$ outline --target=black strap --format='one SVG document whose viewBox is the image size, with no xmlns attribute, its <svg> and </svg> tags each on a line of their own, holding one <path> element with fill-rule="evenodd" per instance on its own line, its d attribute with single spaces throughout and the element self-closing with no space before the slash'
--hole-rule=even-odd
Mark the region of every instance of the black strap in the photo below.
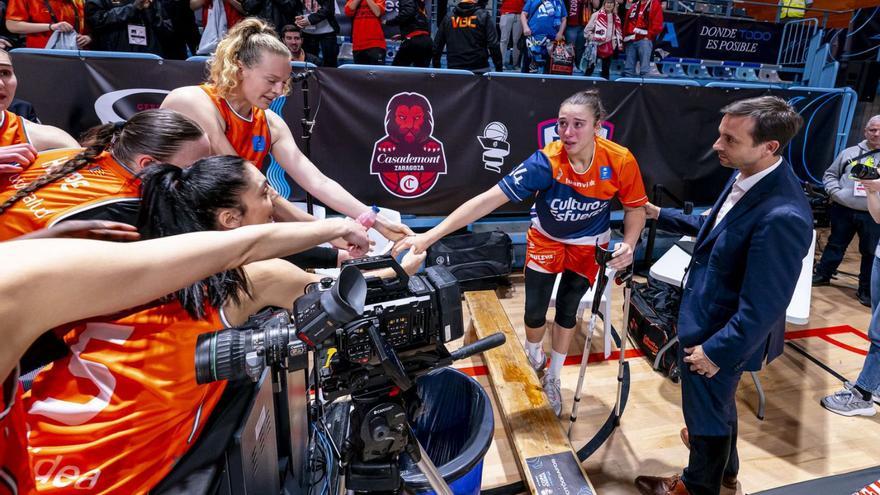
<svg viewBox="0 0 880 495">
<path fill-rule="evenodd" d="M 75 19 L 74 28 L 78 33 L 81 27 L 80 24 L 80 19 L 78 9 L 75 0 L 71 0 L 71 4 L 73 7 L 74 15 Z M 51 5 L 49 0 L 43 0 L 52 21 L 52 25 L 58 23 L 59 21 Z M 50 29 L 51 31 L 51 24 Z"/>
</svg>

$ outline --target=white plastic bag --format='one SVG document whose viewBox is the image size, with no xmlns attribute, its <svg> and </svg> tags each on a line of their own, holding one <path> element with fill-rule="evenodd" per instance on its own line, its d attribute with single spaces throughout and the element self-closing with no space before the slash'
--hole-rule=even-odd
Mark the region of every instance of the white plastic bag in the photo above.
<svg viewBox="0 0 880 495">
<path fill-rule="evenodd" d="M 67 32 L 53 31 L 45 47 L 47 49 L 78 50 L 76 42 L 77 33 L 73 31 Z"/>
</svg>

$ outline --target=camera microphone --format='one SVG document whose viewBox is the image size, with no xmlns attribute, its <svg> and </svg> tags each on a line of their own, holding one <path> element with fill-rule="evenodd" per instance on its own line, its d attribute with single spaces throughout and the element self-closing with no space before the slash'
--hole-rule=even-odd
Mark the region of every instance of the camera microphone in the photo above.
<svg viewBox="0 0 880 495">
<path fill-rule="evenodd" d="M 292 83 L 296 83 L 304 80 L 313 75 L 315 71 L 308 69 L 301 72 L 295 73 L 291 73 L 290 79 Z"/>
</svg>

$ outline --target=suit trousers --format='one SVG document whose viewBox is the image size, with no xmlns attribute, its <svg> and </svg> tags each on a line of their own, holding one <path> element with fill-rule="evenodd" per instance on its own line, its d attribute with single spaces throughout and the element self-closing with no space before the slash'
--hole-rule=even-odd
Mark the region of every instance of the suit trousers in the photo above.
<svg viewBox="0 0 880 495">
<path fill-rule="evenodd" d="M 682 399 L 682 407 L 689 434 L 690 454 L 688 465 L 683 472 L 682 479 L 689 492 L 694 495 L 716 495 L 720 492 L 722 479 L 725 475 L 734 476 L 739 472 L 739 461 L 736 447 L 737 433 L 737 418 L 735 396 L 742 372 L 736 372 L 721 370 L 709 379 L 690 370 L 689 365 L 683 361 L 684 349 L 680 347 L 678 356 L 681 375 Z"/>
</svg>

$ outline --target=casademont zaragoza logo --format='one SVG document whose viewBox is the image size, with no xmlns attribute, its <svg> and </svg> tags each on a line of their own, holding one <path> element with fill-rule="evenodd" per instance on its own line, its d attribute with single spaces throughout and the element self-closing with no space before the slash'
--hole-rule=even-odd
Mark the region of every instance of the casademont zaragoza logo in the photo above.
<svg viewBox="0 0 880 495">
<path fill-rule="evenodd" d="M 378 175 L 384 188 L 393 195 L 403 198 L 417 198 L 431 190 L 437 182 L 439 176 L 446 173 L 446 161 L 442 142 L 433 137 L 434 124 L 431 105 L 427 98 L 421 94 L 404 92 L 394 95 L 387 104 L 385 118 L 385 136 L 375 142 L 371 162 L 371 175 Z"/>
</svg>

